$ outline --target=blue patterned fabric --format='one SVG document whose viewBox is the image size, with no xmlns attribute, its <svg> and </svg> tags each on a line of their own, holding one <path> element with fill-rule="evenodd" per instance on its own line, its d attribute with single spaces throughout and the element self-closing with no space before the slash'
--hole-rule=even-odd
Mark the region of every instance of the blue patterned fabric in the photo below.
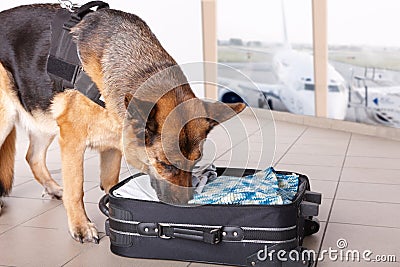
<svg viewBox="0 0 400 267">
<path fill-rule="evenodd" d="M 194 195 L 194 198 L 188 203 L 193 204 L 225 204 L 248 205 L 278 205 L 291 203 L 297 193 L 299 181 L 299 176 L 296 174 L 287 175 L 277 174 L 274 169 L 271 167 L 263 171 L 257 172 L 256 174 L 243 177 L 221 176 L 211 180 L 208 184 L 205 185 L 202 192 Z"/>
</svg>

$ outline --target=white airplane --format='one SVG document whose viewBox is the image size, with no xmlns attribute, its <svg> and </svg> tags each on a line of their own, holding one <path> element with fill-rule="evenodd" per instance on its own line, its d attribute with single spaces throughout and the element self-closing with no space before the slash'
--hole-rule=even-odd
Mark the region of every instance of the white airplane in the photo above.
<svg viewBox="0 0 400 267">
<path fill-rule="evenodd" d="M 357 85 L 351 87 L 351 99 L 350 106 L 353 110 L 355 114 L 353 116 L 356 121 L 360 121 L 372 123 L 376 123 L 388 126 L 396 127 L 400 127 L 400 86 L 375 86 L 367 85 L 367 81 L 378 82 L 385 82 L 380 76 L 378 80 L 374 76 L 370 77 L 366 76 L 362 77 L 358 76 L 354 77 L 357 82 Z"/>
<path fill-rule="evenodd" d="M 219 92 L 219 100 L 223 102 L 233 102 L 242 101 L 251 106 L 260 107 L 264 107 L 264 103 L 268 104 L 269 108 L 274 109 L 275 103 L 281 102 L 288 111 L 292 113 L 306 115 L 315 115 L 315 92 L 313 56 L 307 53 L 294 50 L 290 45 L 287 37 L 286 26 L 283 2 L 282 3 L 282 13 L 284 32 L 284 40 L 285 44 L 283 48 L 274 54 L 272 64 L 272 71 L 278 79 L 280 83 L 274 84 L 256 83 L 259 90 L 251 83 L 232 79 L 221 78 L 219 81 L 221 85 Z M 328 118 L 344 120 L 348 106 L 348 98 L 349 91 L 344 78 L 335 69 L 332 65 L 328 64 L 328 84 L 327 88 L 328 94 L 327 98 L 328 104 Z M 253 49 L 244 47 L 231 47 L 234 49 L 250 52 L 271 54 L 266 51 Z"/>
<path fill-rule="evenodd" d="M 273 58 L 272 69 L 280 83 L 275 84 L 255 83 L 256 87 L 249 82 L 244 81 L 220 78 L 219 81 L 222 86 L 219 91 L 219 99 L 223 102 L 233 102 L 242 101 L 251 106 L 262 107 L 267 103 L 271 109 L 274 109 L 275 103 L 281 102 L 288 111 L 292 113 L 306 115 L 315 115 L 315 93 L 313 56 L 303 52 L 299 52 L 292 49 L 285 49 L 276 53 Z M 328 98 L 328 117 L 342 120 L 345 118 L 348 105 L 348 99 L 349 91 L 344 78 L 335 69 L 332 65 L 328 64 Z"/>
</svg>

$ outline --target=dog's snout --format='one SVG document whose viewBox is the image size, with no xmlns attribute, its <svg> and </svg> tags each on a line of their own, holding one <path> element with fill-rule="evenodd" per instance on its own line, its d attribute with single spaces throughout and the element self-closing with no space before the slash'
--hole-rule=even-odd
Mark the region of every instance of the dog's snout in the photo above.
<svg viewBox="0 0 400 267">
<path fill-rule="evenodd" d="M 189 182 L 186 181 L 179 184 L 172 183 L 172 182 L 165 179 L 152 178 L 151 183 L 152 186 L 155 190 L 160 201 L 170 204 L 187 204 L 189 200 L 193 199 L 193 189 L 191 186 L 191 181 Z M 191 180 L 191 173 L 190 178 Z"/>
</svg>

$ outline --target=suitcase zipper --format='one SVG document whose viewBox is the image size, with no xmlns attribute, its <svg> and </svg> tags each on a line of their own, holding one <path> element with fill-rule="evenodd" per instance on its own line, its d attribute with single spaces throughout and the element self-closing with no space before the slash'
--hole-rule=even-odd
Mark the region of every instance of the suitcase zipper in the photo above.
<svg viewBox="0 0 400 267">
<path fill-rule="evenodd" d="M 281 228 L 244 227 L 218 226 L 209 225 L 191 224 L 161 223 L 142 223 L 134 221 L 129 221 L 111 218 L 110 219 L 110 230 L 118 234 L 125 235 L 147 237 L 156 237 L 166 239 L 178 238 L 204 242 L 211 244 L 216 244 L 220 242 L 264 243 L 289 243 L 295 241 L 297 238 L 297 225 Z"/>
</svg>

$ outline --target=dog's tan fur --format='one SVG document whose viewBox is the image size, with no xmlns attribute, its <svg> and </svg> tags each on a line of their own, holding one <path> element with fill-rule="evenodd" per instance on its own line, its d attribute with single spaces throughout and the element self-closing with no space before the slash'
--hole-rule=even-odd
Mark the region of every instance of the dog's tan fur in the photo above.
<svg viewBox="0 0 400 267">
<path fill-rule="evenodd" d="M 7 102 L 11 101 L 6 91 L 7 90 L 9 94 L 11 93 L 9 76 L 5 69 L 4 69 L 0 63 L 0 88 L 7 88 L 4 91 L 0 90 L 0 125 L 4 128 L 0 130 L 0 150 L 0 177 L 4 177 L 5 182 L 3 186 L 6 192 L 9 192 L 11 188 L 13 180 L 14 167 L 15 153 L 15 149 L 16 133 L 15 126 L 11 126 L 8 122 L 9 118 L 14 115 L 6 108 L 10 105 Z"/>
<path fill-rule="evenodd" d="M 2 156 L 0 159 L 0 177 L 4 177 L 4 180 L 7 181 L 3 186 L 5 187 L 7 193 L 8 192 L 9 192 L 12 186 L 14 172 L 15 150 L 16 134 L 16 130 L 14 126 L 5 139 L 0 149 L 0 155 Z M 0 117 L 1 115 L 1 110 L 0 112 Z"/>
</svg>

